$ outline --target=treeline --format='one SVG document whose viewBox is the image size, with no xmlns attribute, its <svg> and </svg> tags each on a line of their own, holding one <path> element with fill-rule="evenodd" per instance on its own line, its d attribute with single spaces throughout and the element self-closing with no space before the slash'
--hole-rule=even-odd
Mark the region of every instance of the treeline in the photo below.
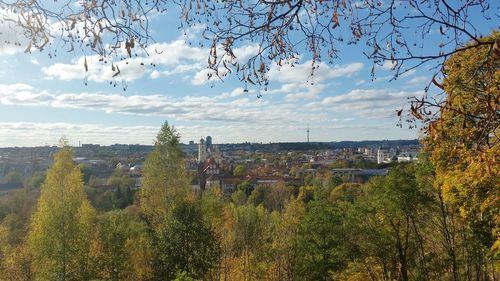
<svg viewBox="0 0 500 281">
<path fill-rule="evenodd" d="M 419 145 L 419 141 L 415 139 L 413 140 L 391 140 L 369 141 L 371 140 L 363 141 L 351 141 L 329 142 L 292 142 L 270 143 L 257 143 L 223 144 L 218 144 L 218 148 L 222 151 L 240 150 L 261 151 L 259 152 L 294 151 L 323 150 L 330 149 L 353 149 L 359 147 L 373 147 L 386 146 L 390 147 L 409 146 L 414 146 Z"/>
<path fill-rule="evenodd" d="M 73 165 L 71 149 L 63 146 L 55 156 L 54 163 L 48 172 L 39 196 L 27 190 L 4 197 L 0 204 L 0 280 L 316 280 L 498 280 L 499 263 L 492 246 L 495 241 L 493 223 L 466 220 L 435 184 L 435 170 L 425 158 L 419 163 L 393 167 L 388 176 L 376 178 L 366 184 L 343 184 L 330 178 L 317 177 L 298 189 L 281 185 L 273 187 L 264 186 L 240 188 L 228 198 L 217 188 L 198 193 L 191 190 L 189 176 L 185 170 L 177 132 L 166 123 L 159 132 L 154 149 L 145 162 L 143 186 L 129 206 L 117 205 L 110 211 L 91 204 L 85 192 L 80 167 Z"/>
</svg>

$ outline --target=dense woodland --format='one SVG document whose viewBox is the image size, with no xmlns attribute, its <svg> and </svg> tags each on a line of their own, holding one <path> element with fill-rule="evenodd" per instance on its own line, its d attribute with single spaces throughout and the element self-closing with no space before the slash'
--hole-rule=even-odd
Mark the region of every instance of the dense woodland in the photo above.
<svg viewBox="0 0 500 281">
<path fill-rule="evenodd" d="M 340 184 L 332 178 L 318 176 L 298 189 L 287 186 L 244 188 L 236 191 L 229 197 L 216 188 L 197 193 L 191 190 L 176 130 L 166 123 L 159 131 L 153 150 L 146 160 L 141 189 L 135 194 L 127 188 L 126 179 L 118 175 L 114 178 L 115 192 L 108 194 L 110 199 L 100 201 L 84 189 L 83 174 L 79 167 L 73 164 L 71 148 L 62 145 L 39 190 L 29 183 L 24 190 L 0 197 L 0 280 L 316 280 L 500 280 L 499 202 L 498 127 L 498 113 L 500 76 L 499 57 L 494 54 L 482 60 L 490 49 L 486 47 L 461 51 L 450 58 L 444 65 L 445 80 L 442 86 L 447 96 L 437 118 L 428 123 L 422 141 L 424 148 L 419 163 L 393 167 L 386 177 L 377 177 L 365 184 Z M 490 36 L 498 43 L 499 33 Z"/>
</svg>

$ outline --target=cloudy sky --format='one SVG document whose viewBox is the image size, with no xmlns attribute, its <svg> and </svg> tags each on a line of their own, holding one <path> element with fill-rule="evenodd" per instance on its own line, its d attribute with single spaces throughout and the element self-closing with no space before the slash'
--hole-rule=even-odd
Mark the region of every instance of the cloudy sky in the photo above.
<svg viewBox="0 0 500 281">
<path fill-rule="evenodd" d="M 24 42 L 22 37 L 10 23 L 2 22 L 0 40 L 0 147 L 51 145 L 56 144 L 61 136 L 66 136 L 72 144 L 83 143 L 113 144 L 117 143 L 150 144 L 162 123 L 166 120 L 177 128 L 184 143 L 211 135 L 216 143 L 306 141 L 306 128 L 309 124 L 311 141 L 371 140 L 386 139 L 412 139 L 418 137 L 418 131 L 397 127 L 396 111 L 406 105 L 408 97 L 419 96 L 431 78 L 432 71 L 424 67 L 409 72 L 391 83 L 391 64 L 376 67 L 376 79 L 372 81 L 371 72 L 372 64 L 362 54 L 363 49 L 351 46 L 340 48 L 340 57 L 331 64 L 322 63 L 314 76 L 310 77 L 311 62 L 305 53 L 295 67 L 285 66 L 281 68 L 271 66 L 269 87 L 267 91 L 256 86 L 248 87 L 248 92 L 244 92 L 245 85 L 234 77 L 228 77 L 223 81 L 207 81 L 206 65 L 209 49 L 190 46 L 185 37 L 197 36 L 197 29 L 187 30 L 187 36 L 177 29 L 178 24 L 177 13 L 154 18 L 151 27 L 157 43 L 148 46 L 150 56 L 139 56 L 127 61 L 114 61 L 121 69 L 120 79 L 113 80 L 111 66 L 99 61 L 98 57 L 78 50 L 68 53 L 64 47 L 50 47 L 42 52 L 23 53 L 25 46 L 14 46 L 5 42 Z M 239 46 L 235 53 L 241 62 L 256 52 L 258 45 L 250 42 Z M 84 56 L 88 60 L 89 72 L 84 71 Z M 57 48 L 57 57 L 49 56 Z"/>
</svg>

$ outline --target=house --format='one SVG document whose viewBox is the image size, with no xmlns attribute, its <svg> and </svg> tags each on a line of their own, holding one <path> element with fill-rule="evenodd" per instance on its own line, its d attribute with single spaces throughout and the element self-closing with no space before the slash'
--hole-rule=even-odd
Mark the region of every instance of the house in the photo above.
<svg viewBox="0 0 500 281">
<path fill-rule="evenodd" d="M 255 181 L 255 185 L 273 186 L 277 184 L 281 179 L 280 177 L 266 176 L 264 177 L 257 177 Z"/>
<path fill-rule="evenodd" d="M 212 175 L 207 178 L 206 179 L 204 187 L 206 189 L 210 189 L 211 187 L 220 186 L 221 184 L 220 178 L 219 177 L 215 175 Z"/>
<path fill-rule="evenodd" d="M 198 176 L 199 178 L 199 184 L 201 189 L 209 188 L 209 186 L 213 184 L 216 179 L 218 180 L 220 175 L 222 175 L 224 171 L 223 170 L 220 166 L 215 160 L 214 158 L 209 158 L 209 159 L 202 163 L 200 163 Z M 208 182 L 210 177 L 211 177 L 210 183 Z"/>
<path fill-rule="evenodd" d="M 116 170 L 117 170 L 123 173 L 129 173 L 130 169 L 130 166 L 126 164 L 122 164 L 121 162 L 116 165 Z"/>
<path fill-rule="evenodd" d="M 218 163 L 213 159 L 215 158 L 210 158 L 205 162 L 203 166 L 203 170 L 202 170 L 204 174 L 209 176 L 212 175 L 219 175 L 221 172 L 221 170 Z"/>
<path fill-rule="evenodd" d="M 223 177 L 222 179 L 221 177 L 220 185 L 224 193 L 232 193 L 236 188 L 236 186 L 244 180 L 242 177 Z"/>
<path fill-rule="evenodd" d="M 143 168 L 143 165 L 139 164 L 137 164 L 135 165 L 129 169 L 129 175 L 134 178 L 137 177 L 141 177 Z"/>
</svg>

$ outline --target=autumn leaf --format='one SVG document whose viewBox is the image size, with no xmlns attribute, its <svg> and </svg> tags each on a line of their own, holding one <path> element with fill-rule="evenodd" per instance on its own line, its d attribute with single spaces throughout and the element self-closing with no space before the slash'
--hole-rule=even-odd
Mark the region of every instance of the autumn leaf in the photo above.
<svg viewBox="0 0 500 281">
<path fill-rule="evenodd" d="M 86 72 L 88 72 L 88 66 L 87 59 L 85 56 L 84 61 L 84 67 Z"/>
</svg>

